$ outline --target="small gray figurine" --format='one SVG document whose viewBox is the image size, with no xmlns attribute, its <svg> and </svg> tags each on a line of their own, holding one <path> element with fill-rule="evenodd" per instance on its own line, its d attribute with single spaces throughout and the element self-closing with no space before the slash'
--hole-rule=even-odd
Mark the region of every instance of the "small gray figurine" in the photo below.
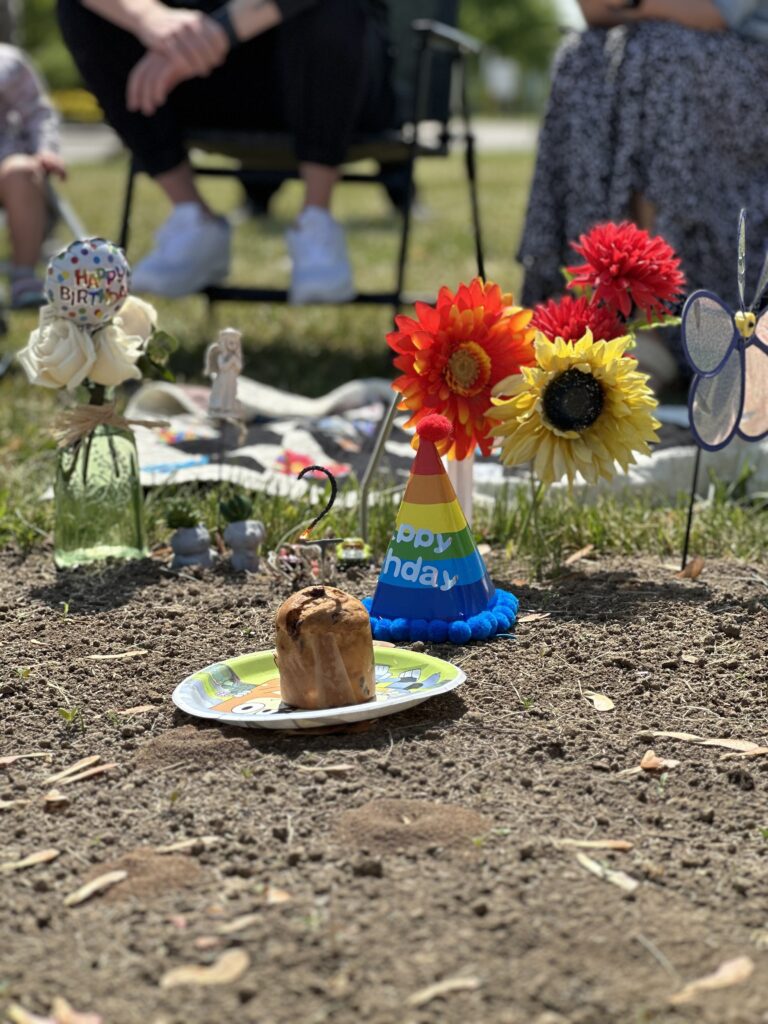
<svg viewBox="0 0 768 1024">
<path fill-rule="evenodd" d="M 223 534 L 224 541 L 232 549 L 231 564 L 235 571 L 258 572 L 260 564 L 259 553 L 267 533 L 262 522 L 249 518 L 252 508 L 252 501 L 242 494 L 236 494 L 227 500 L 220 503 L 221 515 L 229 522 Z"/>
<path fill-rule="evenodd" d="M 174 555 L 170 568 L 177 569 L 197 565 L 210 568 L 215 562 L 215 553 L 210 544 L 210 534 L 206 527 L 198 522 L 197 518 L 190 506 L 178 502 L 169 511 L 166 518 L 168 526 L 175 531 L 169 539 Z"/>
</svg>

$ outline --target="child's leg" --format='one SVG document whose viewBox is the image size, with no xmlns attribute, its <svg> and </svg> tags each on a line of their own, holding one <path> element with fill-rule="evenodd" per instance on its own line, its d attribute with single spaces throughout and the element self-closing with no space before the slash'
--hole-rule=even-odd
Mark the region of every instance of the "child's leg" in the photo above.
<svg viewBox="0 0 768 1024">
<path fill-rule="evenodd" d="M 47 216 L 45 186 L 45 176 L 35 157 L 22 154 L 15 154 L 0 162 L 0 203 L 5 209 L 11 242 L 12 260 L 15 266 L 34 270 L 39 258 L 45 234 Z"/>
</svg>

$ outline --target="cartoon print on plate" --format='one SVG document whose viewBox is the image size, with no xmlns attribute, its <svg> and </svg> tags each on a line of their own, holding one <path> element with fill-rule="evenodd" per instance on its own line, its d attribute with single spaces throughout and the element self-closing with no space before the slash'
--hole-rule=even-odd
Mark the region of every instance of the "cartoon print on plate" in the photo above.
<svg viewBox="0 0 768 1024">
<path fill-rule="evenodd" d="M 177 686 L 173 695 L 174 704 L 189 714 L 241 726 L 296 730 L 365 720 L 391 714 L 453 689 L 465 680 L 465 674 L 454 665 L 425 654 L 391 648 L 375 648 L 376 700 L 365 704 L 314 711 L 300 711 L 281 703 L 279 678 L 275 673 L 274 651 L 263 651 L 209 666 L 191 675 Z"/>
</svg>

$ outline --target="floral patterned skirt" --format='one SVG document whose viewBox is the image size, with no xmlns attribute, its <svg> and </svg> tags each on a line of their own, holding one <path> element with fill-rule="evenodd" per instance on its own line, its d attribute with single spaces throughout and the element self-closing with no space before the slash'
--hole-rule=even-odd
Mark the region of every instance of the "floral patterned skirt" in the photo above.
<svg viewBox="0 0 768 1024">
<path fill-rule="evenodd" d="M 706 33 L 667 23 L 649 21 L 629 27 L 585 30 L 566 39 L 555 58 L 551 95 L 541 131 L 536 168 L 518 257 L 526 270 L 522 301 L 529 305 L 564 292 L 560 268 L 574 259 L 568 243 L 599 221 L 628 219 L 633 194 L 643 194 L 656 208 L 654 232 L 663 235 L 680 253 L 690 289 L 705 287 L 718 292 L 732 305 L 736 303 L 736 236 L 739 209 L 747 207 L 747 294 L 751 298 L 768 240 L 768 43 L 746 39 L 732 32 Z"/>
</svg>

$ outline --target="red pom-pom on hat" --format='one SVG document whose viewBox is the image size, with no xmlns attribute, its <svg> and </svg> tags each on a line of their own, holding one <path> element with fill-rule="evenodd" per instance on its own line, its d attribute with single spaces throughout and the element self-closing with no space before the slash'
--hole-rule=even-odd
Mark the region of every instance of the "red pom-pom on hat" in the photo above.
<svg viewBox="0 0 768 1024">
<path fill-rule="evenodd" d="M 452 424 L 448 418 L 436 413 L 425 416 L 416 426 L 416 431 L 418 435 L 428 441 L 437 442 L 441 441 L 451 436 L 452 432 Z"/>
</svg>

